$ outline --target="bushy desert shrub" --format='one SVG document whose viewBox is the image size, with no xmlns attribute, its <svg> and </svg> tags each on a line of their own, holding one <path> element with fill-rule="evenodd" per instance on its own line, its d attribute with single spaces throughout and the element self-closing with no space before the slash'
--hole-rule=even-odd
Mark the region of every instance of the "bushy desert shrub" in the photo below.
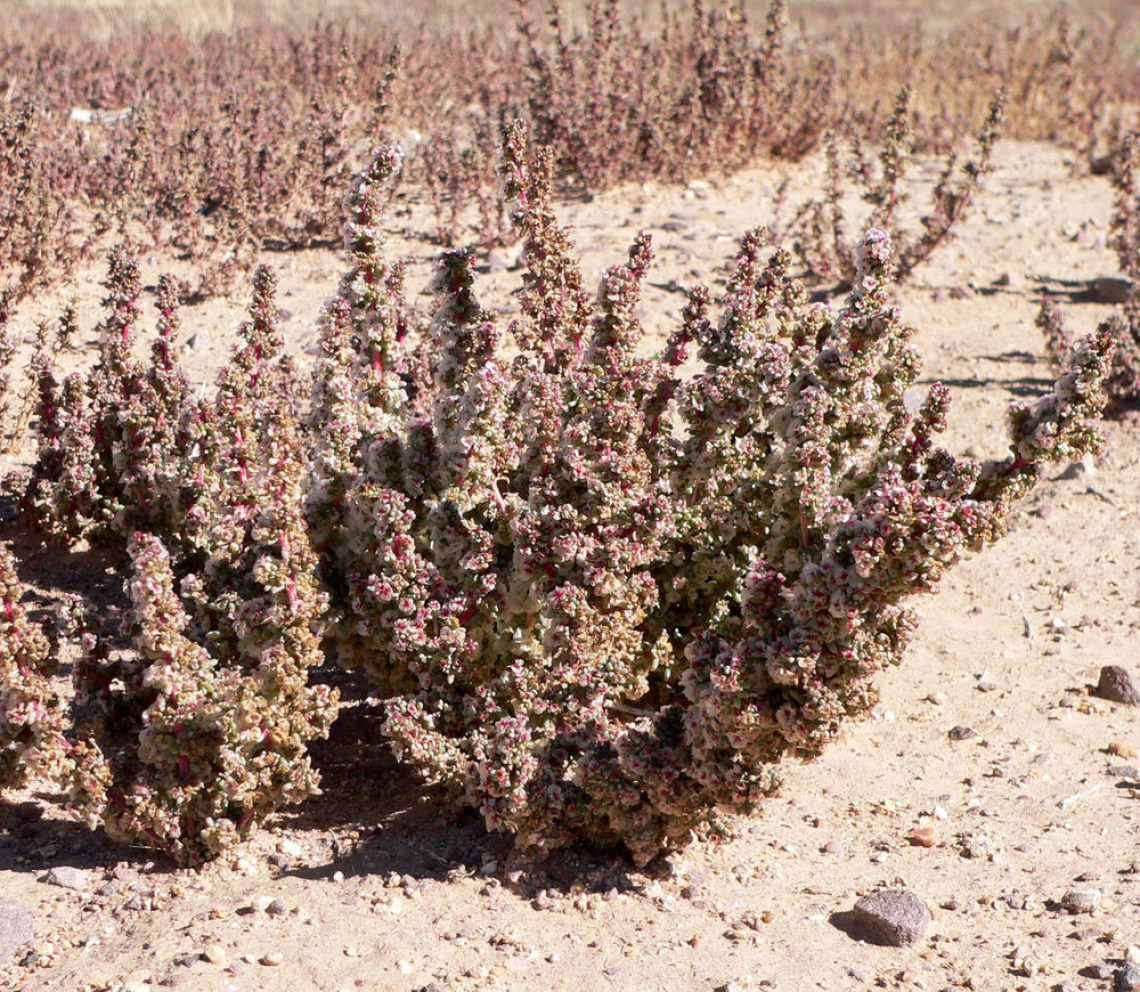
<svg viewBox="0 0 1140 992">
<path fill-rule="evenodd" d="M 1043 461 L 1076 457 L 1100 442 L 1092 425 L 1111 344 L 1104 333 L 1083 343 L 1049 396 L 1011 412 L 1011 454 L 985 466 L 934 447 L 950 405 L 948 389 L 934 385 L 914 414 L 904 402 L 920 364 L 889 290 L 896 257 L 887 234 L 873 228 L 859 242 L 852 293 L 840 310 L 809 304 L 804 285 L 788 276 L 792 258 L 755 231 L 744 238 L 718 320 L 706 289 L 693 289 L 680 326 L 656 358 L 639 358 L 638 292 L 653 257 L 648 236 L 638 235 L 625 263 L 608 269 L 592 299 L 550 203 L 550 153 L 528 163 L 521 124 L 505 133 L 507 187 L 525 241 L 522 316 L 508 328 L 521 352 L 510 362 L 497 349 L 499 332 L 474 295 L 469 256 L 451 251 L 439 263 L 440 308 L 429 332 L 436 360 L 430 374 L 407 362 L 398 266 L 384 258 L 380 211 L 401 159 L 397 148 L 382 148 L 349 194 L 346 242 L 355 263 L 323 317 L 311 428 L 316 446 L 309 513 L 337 613 L 342 662 L 364 666 L 388 691 L 386 730 L 401 757 L 481 811 L 490 827 L 512 830 L 523 844 L 552 847 L 578 839 L 623 846 L 642 863 L 722 811 L 748 811 L 777 787 L 781 758 L 815 756 L 849 719 L 874 705 L 874 674 L 899 661 L 917 622 L 906 598 L 935 588 L 945 569 L 1002 534 L 1011 507 L 1031 488 Z M 701 368 L 691 379 L 678 372 L 692 345 Z"/>
<path fill-rule="evenodd" d="M 1133 280 L 1140 280 L 1140 131 L 1134 131 L 1124 136 L 1113 156 L 1116 197 L 1115 209 L 1111 220 L 1112 244 L 1119 258 L 1122 271 Z"/>
<path fill-rule="evenodd" d="M 44 533 L 63 540 L 104 539 L 115 533 L 124 541 L 138 527 L 170 537 L 181 533 L 188 506 L 195 499 L 193 446 L 199 442 L 197 427 L 202 412 L 179 365 L 173 338 L 178 328 L 176 282 L 164 276 L 158 289 L 158 331 L 149 368 L 132 356 L 141 310 L 139 299 L 141 288 L 137 262 L 121 247 L 111 253 L 108 280 L 107 315 L 100 328 L 100 354 L 90 371 L 73 373 L 60 385 L 51 355 L 42 349 L 32 360 L 38 396 L 35 424 L 39 452 L 28 479 L 11 478 L 8 487 L 19 491 L 24 514 Z"/>
<path fill-rule="evenodd" d="M 784 0 L 771 0 L 763 33 L 751 26 L 743 3 L 693 7 L 690 19 L 666 13 L 660 33 L 651 31 L 631 17 L 622 17 L 619 3 L 587 0 L 585 28 L 571 32 L 559 0 L 548 4 L 550 36 L 545 38 L 533 21 L 527 3 L 520 3 L 520 25 L 528 51 L 527 108 L 538 141 L 556 150 L 556 170 L 593 190 L 624 180 L 650 178 L 674 180 L 710 172 L 728 174 L 762 155 L 798 160 L 815 146 L 832 115 L 832 67 L 829 61 L 787 44 Z"/>
<path fill-rule="evenodd" d="M 301 444 L 294 411 L 286 404 L 259 317 L 223 378 L 212 437 L 213 453 L 186 538 L 198 557 L 198 569 L 182 579 L 180 600 L 169 555 L 158 537 L 137 532 L 128 543 L 134 570 L 128 587 L 133 609 L 127 626 L 134 652 L 111 652 L 97 643 L 80 668 L 78 706 L 89 714 L 82 732 L 102 749 L 109 773 L 97 796 L 83 796 L 89 805 L 101 807 L 103 822 L 113 837 L 162 849 L 181 861 L 195 863 L 218 854 L 279 805 L 297 802 L 316 792 L 319 779 L 304 751 L 308 741 L 325 735 L 336 713 L 336 692 L 306 683 L 310 670 L 324 661 L 319 632 L 327 601 L 315 582 L 315 562 L 303 520 Z"/>
<path fill-rule="evenodd" d="M 46 358 L 39 361 L 41 450 L 24 504 L 47 533 L 72 540 L 82 537 L 125 544 L 133 561 L 126 645 L 103 630 L 101 620 L 73 607 L 71 626 L 83 643 L 84 655 L 76 666 L 75 726 L 69 730 L 55 778 L 68 788 L 70 802 L 118 839 L 157 848 L 184 862 L 195 863 L 218 854 L 275 808 L 313 795 L 320 779 L 304 753 L 308 741 L 326 734 L 336 712 L 336 692 L 307 683 L 309 670 L 325 661 L 320 636 L 328 599 L 319 587 L 304 517 L 302 440 L 293 392 L 296 376 L 276 326 L 275 275 L 265 266 L 256 271 L 250 318 L 239 329 L 240 346 L 220 375 L 212 398 L 194 399 L 172 348 L 177 314 L 174 284 L 164 278 L 159 291 L 159 332 L 149 369 L 131 357 L 130 338 L 138 317 L 137 265 L 121 252 L 112 260 L 112 291 L 99 360 L 88 373 L 70 376 L 60 392 Z"/>
</svg>

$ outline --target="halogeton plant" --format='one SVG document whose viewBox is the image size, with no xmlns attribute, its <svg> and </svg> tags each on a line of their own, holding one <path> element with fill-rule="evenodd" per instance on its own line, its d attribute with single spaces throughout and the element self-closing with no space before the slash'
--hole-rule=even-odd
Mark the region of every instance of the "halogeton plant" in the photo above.
<svg viewBox="0 0 1140 992">
<path fill-rule="evenodd" d="M 103 752 L 106 773 L 80 792 L 80 804 L 100 810 L 107 833 L 122 840 L 159 848 L 183 863 L 197 863 L 218 855 L 280 805 L 299 802 L 318 791 L 319 778 L 305 752 L 308 741 L 326 735 L 338 709 L 336 692 L 308 682 L 310 671 L 325 661 L 320 636 L 328 601 L 316 583 L 315 561 L 304 519 L 302 440 L 292 394 L 294 375 L 276 328 L 275 276 L 264 266 L 256 272 L 254 303 L 240 333 L 243 343 L 220 375 L 216 396 L 199 407 L 196 425 L 196 497 L 181 521 L 181 554 L 175 562 L 158 536 L 136 531 L 127 543 L 133 566 L 128 588 L 132 609 L 124 628 L 134 651 L 108 651 L 107 643 L 92 642 L 77 677 L 77 706 L 86 716 L 80 733 Z"/>
<path fill-rule="evenodd" d="M 908 329 L 889 296 L 896 252 L 883 230 L 870 229 L 859 244 L 851 295 L 839 310 L 809 303 L 804 285 L 788 276 L 792 258 L 755 231 L 744 238 L 718 317 L 707 289 L 693 289 L 681 323 L 657 358 L 639 358 L 638 297 L 652 258 L 650 239 L 638 234 L 626 261 L 607 270 L 594 297 L 584 290 L 572 243 L 551 209 L 549 155 L 527 160 L 525 127 L 515 124 L 504 131 L 506 184 L 525 243 L 521 317 L 507 329 L 520 353 L 509 361 L 498 350 L 499 331 L 474 294 L 469 257 L 452 251 L 440 260 L 438 313 L 429 331 L 434 369 L 408 362 L 398 267 L 384 258 L 380 211 L 401 160 L 396 147 L 381 148 L 348 197 L 345 237 L 355 265 L 325 310 L 310 429 L 315 444 L 308 513 L 335 608 L 342 663 L 363 666 L 388 691 L 386 731 L 400 756 L 480 810 L 491 828 L 512 830 L 523 844 L 549 848 L 578 839 L 623 846 L 643 863 L 725 811 L 748 811 L 778 786 L 781 759 L 812 757 L 875 701 L 874 674 L 900 660 L 917 623 L 906 599 L 935 589 L 944 570 L 1001 535 L 1012 505 L 1030 489 L 1043 462 L 1075 457 L 1100 443 L 1092 425 L 1112 343 L 1104 333 L 1081 344 L 1049 397 L 1012 411 L 1010 456 L 992 465 L 957 459 L 934 444 L 947 419 L 949 390 L 936 384 L 914 414 L 902 402 L 920 370 Z M 678 371 L 692 349 L 700 368 L 689 378 Z"/>
<path fill-rule="evenodd" d="M 930 212 L 921 217 L 921 230 L 902 230 L 897 215 L 905 197 L 901 184 L 913 159 L 914 143 L 910 85 L 901 88 L 885 130 L 877 168 L 865 157 L 862 140 L 857 131 L 851 131 L 855 164 L 849 171 L 863 188 L 862 199 L 873 207 L 864 225 L 896 232 L 895 279 L 905 280 L 942 245 L 953 237 L 991 168 L 992 153 L 1000 135 L 1005 114 L 1006 92 L 1000 89 L 991 100 L 986 117 L 978 133 L 974 155 L 959 168 L 957 155 L 952 152 L 945 156 L 939 177 L 932 191 Z M 841 202 L 846 187 L 839 138 L 833 133 L 827 144 L 828 188 L 825 199 L 809 201 L 800 211 L 790 227 L 800 235 L 796 247 L 809 273 L 819 279 L 833 279 L 845 286 L 852 286 L 856 267 L 856 245 L 847 240 L 849 223 Z"/>
<path fill-rule="evenodd" d="M 1121 269 L 1132 283 L 1128 296 L 1118 311 L 1102 324 L 1098 333 L 1109 335 L 1117 346 L 1105 385 L 1107 395 L 1114 406 L 1133 404 L 1140 400 L 1140 184 L 1136 175 L 1140 169 L 1140 132 L 1133 132 L 1124 139 L 1117 155 L 1115 181 L 1117 194 L 1115 209 L 1111 220 L 1112 242 L 1120 260 Z M 1065 326 L 1063 310 L 1055 301 L 1046 297 L 1042 302 L 1037 321 L 1045 339 L 1046 351 L 1054 368 L 1062 368 L 1074 343 L 1073 335 Z"/>
</svg>

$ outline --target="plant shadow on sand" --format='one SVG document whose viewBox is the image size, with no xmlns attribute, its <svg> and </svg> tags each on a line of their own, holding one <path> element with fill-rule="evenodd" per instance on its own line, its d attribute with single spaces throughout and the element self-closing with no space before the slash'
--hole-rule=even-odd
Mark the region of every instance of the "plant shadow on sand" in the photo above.
<svg viewBox="0 0 1140 992">
<path fill-rule="evenodd" d="M 664 857 L 639 870 L 622 853 L 575 846 L 539 855 L 516 850 L 510 835 L 489 832 L 477 812 L 462 805 L 440 788 L 424 784 L 414 772 L 396 759 L 381 732 L 383 705 L 369 697 L 365 677 L 328 664 L 317 677 L 340 688 L 343 708 L 326 741 L 314 741 L 309 748 L 320 774 L 322 794 L 294 807 L 280 810 L 271 821 L 271 828 L 324 832 L 333 858 L 324 865 L 287 867 L 285 874 L 311 880 L 329 879 L 338 871 L 347 876 L 394 874 L 415 880 L 444 880 L 460 875 L 485 877 L 490 888 L 501 885 L 527 896 L 542 888 L 569 890 L 578 886 L 599 893 L 640 889 L 648 879 L 667 875 L 671 869 Z M 343 831 L 352 833 L 352 840 L 338 835 Z"/>
</svg>

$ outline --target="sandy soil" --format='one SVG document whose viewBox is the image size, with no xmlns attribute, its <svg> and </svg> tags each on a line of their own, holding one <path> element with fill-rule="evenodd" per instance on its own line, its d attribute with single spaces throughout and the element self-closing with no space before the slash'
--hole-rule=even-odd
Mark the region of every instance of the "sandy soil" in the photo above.
<svg viewBox="0 0 1140 992">
<path fill-rule="evenodd" d="M 36 918 L 37 940 L 0 965 L 2 989 L 370 990 L 454 992 L 481 990 L 680 990 L 1108 989 L 1113 969 L 1140 943 L 1140 760 L 1140 712 L 1089 695 L 1102 664 L 1135 665 L 1140 633 L 1140 418 L 1127 416 L 1107 423 L 1108 448 L 1097 464 L 1056 469 L 1019 511 L 1008 539 L 949 575 L 940 594 L 921 601 L 922 629 L 902 667 L 882 677 L 882 705 L 812 765 L 788 767 L 785 791 L 726 843 L 700 843 L 641 872 L 617 857 L 570 850 L 536 862 L 417 784 L 381 743 L 365 689 L 340 672 L 327 674 L 355 701 L 316 753 L 327 795 L 281 815 L 231 855 L 199 872 L 181 871 L 77 827 L 30 793 L 0 807 L 0 896 L 22 903 Z M 955 391 L 949 447 L 999 455 L 1006 404 L 1045 391 L 1050 374 L 1033 320 L 1042 285 L 1079 295 L 1092 278 L 1117 272 L 1116 258 L 1103 244 L 1113 195 L 1105 179 L 1077 177 L 1061 153 L 1051 147 L 1004 144 L 997 169 L 962 235 L 898 294 L 925 358 L 924 381 L 945 380 Z M 681 311 L 684 287 L 698 280 L 721 284 L 737 238 L 750 225 L 769 222 L 780 171 L 766 166 L 708 188 L 633 187 L 563 206 L 590 277 L 617 260 L 638 226 L 654 233 L 658 259 L 644 303 L 647 327 L 660 336 Z M 920 942 L 901 949 L 862 942 L 851 928 L 851 910 L 861 893 L 903 885 L 925 901 L 934 917 Z M 345 264 L 330 253 L 278 258 L 286 332 L 301 357 L 313 343 L 313 318 Z M 25 575 L 47 600 L 61 587 L 117 596 L 120 561 L 91 553 L 68 556 L 16 534 Z M 183 313 L 187 360 L 203 382 L 224 358 L 245 303 L 216 301 Z M 499 268 L 508 251 L 491 260 L 482 295 L 509 320 L 518 272 Z M 433 248 L 422 239 L 400 236 L 397 249 L 412 256 L 408 293 L 422 307 Z M 79 293 L 84 328 L 93 326 L 100 294 L 97 268 L 57 296 Z M 392 223 L 410 236 L 430 226 L 420 206 L 406 196 Z M 57 865 L 86 871 L 86 892 L 45 885 L 45 873 Z M 1072 914 L 1060 907 L 1066 892 L 1090 889 L 1102 894 L 1095 912 Z M 1078 301 L 1068 308 L 1072 325 L 1090 330 L 1109 308 Z M 47 296 L 20 316 L 30 327 L 59 303 Z M 917 208 L 935 176 L 919 170 L 910 186 Z M 818 181 L 819 161 L 795 175 L 801 193 Z M 144 278 L 152 283 L 166 260 L 145 259 Z"/>
</svg>

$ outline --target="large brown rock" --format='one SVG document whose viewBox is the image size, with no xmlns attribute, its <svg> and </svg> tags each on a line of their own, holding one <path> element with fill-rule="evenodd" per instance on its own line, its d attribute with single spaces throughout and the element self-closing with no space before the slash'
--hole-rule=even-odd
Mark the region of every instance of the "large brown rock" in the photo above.
<svg viewBox="0 0 1140 992">
<path fill-rule="evenodd" d="M 1140 688 L 1137 684 L 1135 678 L 1130 670 L 1121 666 L 1103 666 L 1100 672 L 1100 678 L 1094 694 L 1108 700 L 1128 705 L 1136 706 L 1140 705 Z"/>
<path fill-rule="evenodd" d="M 23 906 L 12 900 L 0 898 L 0 966 L 4 965 L 21 946 L 32 941 L 36 935 L 33 917 Z"/>
<path fill-rule="evenodd" d="M 852 921 L 853 929 L 866 939 L 872 942 L 891 946 L 902 946 L 914 943 L 921 939 L 931 919 L 931 915 L 924 902 L 912 892 L 901 889 L 887 889 L 864 897 L 855 904 Z"/>
</svg>

